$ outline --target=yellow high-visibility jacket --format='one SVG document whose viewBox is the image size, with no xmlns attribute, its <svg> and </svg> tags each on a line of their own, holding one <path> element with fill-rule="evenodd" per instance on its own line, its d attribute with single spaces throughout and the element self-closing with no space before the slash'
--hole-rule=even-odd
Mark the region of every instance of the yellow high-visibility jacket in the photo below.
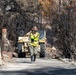
<svg viewBox="0 0 76 75">
<path fill-rule="evenodd" d="M 33 39 L 33 42 L 31 41 L 30 45 L 34 46 L 38 46 L 39 44 L 39 37 L 40 35 L 37 31 L 34 35 L 31 31 L 30 38 L 31 39 Z"/>
</svg>

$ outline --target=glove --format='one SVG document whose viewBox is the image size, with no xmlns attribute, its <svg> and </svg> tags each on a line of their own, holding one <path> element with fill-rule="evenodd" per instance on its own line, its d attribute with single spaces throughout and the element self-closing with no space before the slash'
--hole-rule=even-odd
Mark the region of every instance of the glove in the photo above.
<svg viewBox="0 0 76 75">
<path fill-rule="evenodd" d="M 31 42 L 34 42 L 34 39 L 31 39 Z"/>
</svg>

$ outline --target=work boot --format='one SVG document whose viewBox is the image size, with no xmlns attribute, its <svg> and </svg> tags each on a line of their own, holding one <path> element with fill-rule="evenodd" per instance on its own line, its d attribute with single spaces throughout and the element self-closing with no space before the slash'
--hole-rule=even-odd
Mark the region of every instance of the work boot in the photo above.
<svg viewBox="0 0 76 75">
<path fill-rule="evenodd" d="M 36 54 L 34 54 L 34 60 L 33 60 L 35 63 L 36 59 Z"/>
</svg>

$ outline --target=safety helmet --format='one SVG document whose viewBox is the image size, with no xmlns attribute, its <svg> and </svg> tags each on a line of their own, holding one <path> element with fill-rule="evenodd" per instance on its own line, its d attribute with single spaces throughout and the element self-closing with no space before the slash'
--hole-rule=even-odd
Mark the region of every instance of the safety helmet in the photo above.
<svg viewBox="0 0 76 75">
<path fill-rule="evenodd" d="M 37 26 L 35 26 L 31 29 L 37 31 L 38 30 Z"/>
</svg>

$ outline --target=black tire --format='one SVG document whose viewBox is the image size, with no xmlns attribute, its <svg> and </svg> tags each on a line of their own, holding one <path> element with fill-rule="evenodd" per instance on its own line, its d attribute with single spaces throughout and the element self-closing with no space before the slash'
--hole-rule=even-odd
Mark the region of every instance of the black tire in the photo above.
<svg viewBox="0 0 76 75">
<path fill-rule="evenodd" d="M 18 58 L 25 58 L 26 55 L 25 52 L 22 52 L 22 47 L 23 43 L 20 43 L 16 46 L 18 47 L 17 51 L 18 49 L 17 54 L 18 52 Z"/>
<path fill-rule="evenodd" d="M 18 55 L 19 58 L 25 58 L 26 55 L 25 52 L 20 52 Z"/>
<path fill-rule="evenodd" d="M 40 58 L 44 58 L 45 56 L 45 45 L 46 44 L 42 43 L 40 45 Z"/>
</svg>

